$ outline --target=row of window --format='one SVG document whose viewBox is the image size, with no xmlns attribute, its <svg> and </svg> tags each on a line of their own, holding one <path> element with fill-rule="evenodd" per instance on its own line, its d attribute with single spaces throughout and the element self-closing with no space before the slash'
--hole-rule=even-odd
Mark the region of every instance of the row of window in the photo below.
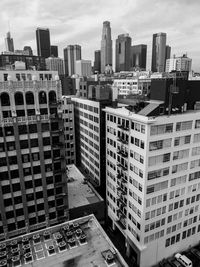
<svg viewBox="0 0 200 267">
<path fill-rule="evenodd" d="M 171 123 L 167 124 L 157 125 L 151 126 L 150 133 L 150 135 L 158 135 L 162 134 L 169 133 L 173 132 L 173 123 Z M 181 131 L 188 130 L 192 129 L 192 125 L 193 121 L 185 121 L 183 122 L 177 122 L 176 125 L 176 131 Z M 196 120 L 195 123 L 195 129 L 200 128 L 200 120 Z"/>
<path fill-rule="evenodd" d="M 84 108 L 82 109 L 87 110 L 93 112 L 97 114 L 99 113 L 99 109 L 96 107 L 91 106 L 89 105 L 76 102 L 75 101 L 75 106 L 77 107 Z"/>
<path fill-rule="evenodd" d="M 165 246 L 165 247 L 169 247 L 170 245 L 174 245 L 176 243 L 180 241 L 181 235 L 180 233 L 176 235 L 171 237 L 171 238 L 166 239 Z M 187 230 L 182 232 L 182 239 L 184 239 L 190 237 L 190 236 L 195 234 L 196 232 L 196 226 L 193 227 Z M 200 226 L 199 224 L 197 231 L 198 233 L 200 230 Z"/>
<path fill-rule="evenodd" d="M 29 105 L 33 105 L 35 102 L 35 98 L 33 92 L 29 91 L 25 93 L 25 95 L 21 92 L 15 92 L 14 96 L 15 100 L 15 105 L 24 105 L 25 102 L 24 99 L 25 96 L 26 104 Z M 11 105 L 10 98 L 9 94 L 5 92 L 4 91 L 1 95 L 1 106 L 9 106 Z M 40 91 L 38 95 L 39 100 L 39 104 L 47 104 L 47 93 L 44 91 Z M 56 95 L 56 91 L 52 91 L 52 90 L 48 93 L 49 103 L 56 103 L 57 99 Z"/>
<path fill-rule="evenodd" d="M 162 215 L 160 214 L 165 214 L 166 212 L 166 206 L 163 206 L 163 207 L 150 211 L 145 213 L 145 220 L 148 220 L 156 217 Z"/>
</svg>

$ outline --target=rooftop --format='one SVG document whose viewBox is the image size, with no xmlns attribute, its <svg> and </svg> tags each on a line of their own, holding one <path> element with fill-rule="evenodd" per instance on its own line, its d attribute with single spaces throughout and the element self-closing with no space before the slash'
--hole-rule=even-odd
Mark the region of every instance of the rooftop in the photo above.
<svg viewBox="0 0 200 267">
<path fill-rule="evenodd" d="M 99 202 L 103 200 L 93 187 L 89 182 L 86 182 L 85 178 L 81 172 L 77 169 L 75 165 L 67 165 L 69 171 L 68 174 L 68 193 L 69 209 L 70 209 L 87 205 Z"/>
<path fill-rule="evenodd" d="M 16 266 L 37 267 L 41 266 L 46 267 L 76 267 L 82 266 L 93 267 L 105 267 L 109 266 L 118 267 L 128 267 L 120 254 L 109 239 L 96 219 L 93 214 L 82 218 L 81 218 L 35 232 L 31 233 L 12 239 L 0 243 L 0 266 Z"/>
</svg>

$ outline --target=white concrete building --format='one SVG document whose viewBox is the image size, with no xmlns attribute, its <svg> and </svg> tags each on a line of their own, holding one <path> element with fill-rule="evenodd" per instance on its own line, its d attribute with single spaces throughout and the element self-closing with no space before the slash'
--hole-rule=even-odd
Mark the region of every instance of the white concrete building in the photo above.
<svg viewBox="0 0 200 267">
<path fill-rule="evenodd" d="M 136 78 L 134 79 L 114 79 L 113 86 L 113 87 L 118 89 L 118 94 L 121 95 L 126 96 L 132 94 L 137 94 L 142 93 L 138 91 L 138 79 Z"/>
<path fill-rule="evenodd" d="M 149 92 L 151 83 L 151 79 L 146 77 L 141 76 L 141 77 L 128 78 L 124 79 L 114 79 L 112 87 L 116 90 L 118 90 L 118 95 L 124 96 L 133 95 L 137 95 L 146 94 Z"/>
<path fill-rule="evenodd" d="M 47 70 L 58 71 L 59 76 L 60 75 L 63 75 L 64 73 L 64 60 L 60 58 L 56 57 L 50 57 L 46 59 L 45 58 L 46 66 Z"/>
<path fill-rule="evenodd" d="M 189 72 L 191 71 L 192 59 L 187 57 L 188 56 L 184 54 L 183 56 L 179 57 L 175 57 L 175 56 L 172 58 L 166 60 L 166 72 L 177 71 L 189 71 Z"/>
<path fill-rule="evenodd" d="M 179 114 L 168 116 L 149 117 L 133 113 L 124 108 L 115 108 L 106 107 L 106 156 L 107 162 L 106 166 L 107 192 L 108 215 L 113 224 L 113 228 L 117 227 L 124 236 L 126 241 L 127 253 L 135 257 L 138 265 L 141 267 L 148 267 L 154 265 L 164 258 L 171 256 L 176 252 L 183 250 L 198 243 L 200 239 L 200 215 L 199 217 L 200 206 L 200 110 L 192 110 Z"/>
<path fill-rule="evenodd" d="M 76 60 L 76 66 L 75 71 L 76 69 L 75 73 L 80 76 L 90 77 L 92 72 L 91 69 L 91 61 L 89 60 Z"/>
<path fill-rule="evenodd" d="M 76 164 L 75 142 L 75 134 L 74 115 L 74 105 L 71 100 L 71 97 L 67 96 L 62 96 L 62 104 L 63 114 L 64 128 L 65 148 L 65 155 L 66 163 L 69 164 Z"/>
</svg>

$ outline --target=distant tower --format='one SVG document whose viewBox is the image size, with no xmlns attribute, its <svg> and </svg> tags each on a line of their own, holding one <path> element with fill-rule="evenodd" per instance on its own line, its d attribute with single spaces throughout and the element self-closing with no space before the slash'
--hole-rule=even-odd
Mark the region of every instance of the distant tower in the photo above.
<svg viewBox="0 0 200 267">
<path fill-rule="evenodd" d="M 76 64 L 75 64 L 77 60 L 81 60 L 81 46 L 79 45 L 68 45 L 64 50 L 64 57 L 65 73 L 66 75 L 71 76 L 76 73 L 75 68 Z"/>
<path fill-rule="evenodd" d="M 129 34 L 122 34 L 118 36 L 118 39 L 116 39 L 116 51 L 115 49 L 116 57 L 116 72 L 125 71 L 129 71 L 130 69 L 130 63 L 131 57 L 130 59 L 131 51 L 131 37 L 129 37 Z"/>
<path fill-rule="evenodd" d="M 143 44 L 138 44 L 140 45 L 135 45 L 131 47 L 131 68 L 135 69 L 134 68 L 142 70 L 146 70 L 146 61 L 147 49 L 147 45 Z"/>
<path fill-rule="evenodd" d="M 153 34 L 152 52 L 152 71 L 155 72 L 164 72 L 165 68 L 166 50 L 166 33 L 155 33 L 157 34 Z"/>
<path fill-rule="evenodd" d="M 6 37 L 5 40 L 6 51 L 14 52 L 14 45 L 13 38 L 11 38 L 11 36 L 10 32 L 8 32 Z"/>
<path fill-rule="evenodd" d="M 25 53 L 28 53 L 26 54 L 32 56 L 33 54 L 32 48 L 29 46 L 24 46 L 24 49 L 23 49 Z"/>
<path fill-rule="evenodd" d="M 101 51 L 100 50 L 96 50 L 94 54 L 94 73 L 95 71 L 99 73 L 101 72 Z"/>
<path fill-rule="evenodd" d="M 108 21 L 104 21 L 103 24 L 102 36 L 101 45 L 101 73 L 104 73 L 105 71 L 105 66 L 107 65 L 111 65 L 112 67 L 112 48 L 111 31 L 110 22 Z"/>
<path fill-rule="evenodd" d="M 56 57 L 58 57 L 58 46 L 53 45 L 52 44 L 50 48 L 51 50 L 51 56 Z"/>
<path fill-rule="evenodd" d="M 49 29 L 39 28 L 37 28 L 36 33 L 37 49 L 38 56 L 40 56 L 46 58 L 50 57 L 51 52 L 50 51 L 50 34 Z"/>
</svg>

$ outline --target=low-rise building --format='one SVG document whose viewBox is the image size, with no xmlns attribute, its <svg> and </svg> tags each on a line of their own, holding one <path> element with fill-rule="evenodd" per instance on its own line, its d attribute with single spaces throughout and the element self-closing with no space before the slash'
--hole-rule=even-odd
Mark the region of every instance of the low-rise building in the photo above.
<svg viewBox="0 0 200 267">
<path fill-rule="evenodd" d="M 129 267 L 126 263 L 119 252 L 115 247 L 102 228 L 94 216 L 95 215 L 90 215 L 73 220 L 35 232 L 23 235 L 0 243 L 0 253 L 1 257 L 0 262 L 0 266 L 7 266 L 38 267 L 42 266 L 47 267 L 60 267 L 65 266 L 70 267 L 75 266 L 79 267 L 94 266 L 100 266 L 104 267 L 108 266 L 125 267 Z"/>
</svg>

